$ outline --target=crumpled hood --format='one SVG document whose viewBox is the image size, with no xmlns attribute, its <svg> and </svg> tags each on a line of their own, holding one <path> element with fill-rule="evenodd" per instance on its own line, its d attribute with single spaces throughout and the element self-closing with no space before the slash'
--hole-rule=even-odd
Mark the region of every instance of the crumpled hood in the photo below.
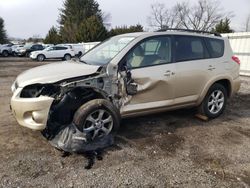
<svg viewBox="0 0 250 188">
<path fill-rule="evenodd" d="M 16 80 L 18 84 L 19 87 L 24 87 L 28 85 L 40 83 L 42 84 L 47 83 L 54 83 L 65 79 L 83 76 L 85 76 L 96 73 L 98 69 L 101 66 L 88 65 L 83 63 L 71 61 L 67 61 L 69 62 L 63 62 L 53 63 L 41 66 L 36 67 L 28 70 L 22 73 L 18 76 Z"/>
</svg>

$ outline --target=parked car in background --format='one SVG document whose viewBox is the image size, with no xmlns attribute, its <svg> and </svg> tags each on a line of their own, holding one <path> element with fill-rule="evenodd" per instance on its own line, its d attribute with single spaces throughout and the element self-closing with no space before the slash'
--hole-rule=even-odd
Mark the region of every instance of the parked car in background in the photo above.
<svg viewBox="0 0 250 188">
<path fill-rule="evenodd" d="M 50 47 L 43 50 L 31 52 L 30 58 L 34 60 L 43 61 L 46 59 L 58 59 L 69 60 L 73 57 L 75 56 L 74 50 L 69 46 L 52 46 L 54 47 Z"/>
<path fill-rule="evenodd" d="M 73 44 L 60 44 L 57 46 L 68 46 L 73 49 L 75 56 L 79 57 L 83 55 L 85 53 L 84 44 L 75 44 L 71 43 Z"/>
<path fill-rule="evenodd" d="M 21 44 L 18 44 L 14 45 L 10 48 L 12 48 L 12 54 L 13 56 L 17 56 L 17 54 L 18 50 L 24 47 L 24 45 L 23 44 L 19 45 Z"/>
<path fill-rule="evenodd" d="M 53 63 L 31 69 L 19 75 L 12 86 L 13 96 L 11 100 L 11 108 L 19 124 L 25 127 L 36 130 L 46 130 L 47 139 L 56 135 L 62 127 L 73 125 L 80 131 L 90 135 L 92 139 L 105 136 L 114 132 L 119 128 L 120 117 L 130 117 L 176 109 L 184 108 L 197 107 L 199 113 L 210 118 L 215 118 L 221 115 L 226 107 L 228 99 L 240 89 L 240 78 L 239 73 L 240 61 L 233 53 L 228 39 L 216 34 L 203 32 L 182 30 L 174 31 L 130 33 L 113 37 L 105 41 L 83 55 L 78 62 Z"/>
<path fill-rule="evenodd" d="M 24 47 L 17 50 L 17 55 L 20 56 L 24 56 L 29 57 L 31 52 L 35 51 L 39 51 L 44 49 L 44 46 L 41 44 L 26 44 Z"/>
<path fill-rule="evenodd" d="M 4 45 L 0 45 L 0 55 L 1 55 L 5 57 L 9 56 L 12 52 L 12 48 L 10 48 L 14 45 L 12 44 L 2 44 Z"/>
<path fill-rule="evenodd" d="M 72 47 L 74 51 L 76 56 L 80 57 L 81 56 L 85 53 L 85 49 L 83 44 L 73 44 Z"/>
</svg>

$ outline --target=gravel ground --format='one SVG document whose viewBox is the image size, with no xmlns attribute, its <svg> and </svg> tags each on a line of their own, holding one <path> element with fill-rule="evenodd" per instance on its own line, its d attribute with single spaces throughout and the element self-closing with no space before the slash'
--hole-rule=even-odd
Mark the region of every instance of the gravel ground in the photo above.
<svg viewBox="0 0 250 188">
<path fill-rule="evenodd" d="M 91 170 L 85 170 L 84 166 L 87 161 L 82 155 L 72 155 L 66 158 L 62 158 L 59 152 L 52 148 L 39 132 L 35 132 L 19 126 L 13 118 L 9 109 L 9 103 L 11 95 L 10 87 L 16 76 L 23 71 L 42 63 L 32 62 L 25 58 L 0 58 L 0 183 L 0 187 L 200 187 L 250 187 L 250 82 L 250 78 L 242 77 L 243 83 L 240 92 L 229 101 L 226 111 L 220 118 L 206 122 L 196 119 L 194 110 L 181 110 L 132 119 L 123 120 L 119 133 L 115 140 L 115 146 L 106 150 L 102 161 L 97 161 Z"/>
</svg>

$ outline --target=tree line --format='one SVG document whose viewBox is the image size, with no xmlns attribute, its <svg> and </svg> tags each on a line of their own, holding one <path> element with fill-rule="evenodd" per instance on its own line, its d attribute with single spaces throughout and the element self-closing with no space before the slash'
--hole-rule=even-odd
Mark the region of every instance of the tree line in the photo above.
<svg viewBox="0 0 250 188">
<path fill-rule="evenodd" d="M 107 29 L 108 23 L 108 16 L 99 8 L 99 4 L 94 0 L 65 0 L 63 6 L 63 7 L 60 11 L 59 19 L 58 21 L 59 27 L 57 28 L 54 26 L 50 29 L 44 41 L 46 43 L 58 44 L 59 43 L 68 43 L 87 42 L 102 41 L 112 36 L 124 33 L 137 32 L 142 32 L 143 28 L 140 24 L 133 26 L 122 26 L 114 28 L 109 31 Z"/>
<path fill-rule="evenodd" d="M 48 32 L 44 40 L 44 43 L 56 44 L 61 43 L 72 43 L 85 42 L 102 41 L 110 37 L 121 34 L 127 33 L 144 31 L 143 26 L 139 24 L 130 26 L 118 26 L 111 29 L 107 29 L 109 26 L 109 14 L 107 14 L 101 10 L 97 1 L 95 0 L 64 0 L 62 9 L 60 9 L 58 22 L 58 26 L 52 26 Z M 158 30 L 158 29 L 177 28 L 210 31 L 221 33 L 227 33 L 234 32 L 230 26 L 231 19 L 234 15 L 230 12 L 225 12 L 221 6 L 219 1 L 215 0 L 199 0 L 192 4 L 188 1 L 178 2 L 171 7 L 167 7 L 166 4 L 158 3 L 151 4 L 151 12 L 147 18 L 147 22 L 151 29 Z M 7 43 L 8 39 L 6 31 L 4 27 L 4 21 L 0 16 L 0 43 Z M 245 31 L 250 31 L 250 13 L 246 20 L 245 27 Z"/>
<path fill-rule="evenodd" d="M 4 21 L 0 16 L 0 44 L 3 44 L 8 42 L 7 34 L 4 26 Z"/>
</svg>

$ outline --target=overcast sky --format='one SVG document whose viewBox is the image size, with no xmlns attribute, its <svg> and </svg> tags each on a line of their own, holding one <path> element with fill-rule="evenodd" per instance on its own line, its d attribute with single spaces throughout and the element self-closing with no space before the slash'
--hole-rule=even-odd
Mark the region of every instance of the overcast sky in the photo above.
<svg viewBox="0 0 250 188">
<path fill-rule="evenodd" d="M 63 0 L 0 0 L 0 16 L 5 20 L 5 24 L 8 35 L 12 37 L 28 38 L 37 35 L 44 37 L 52 25 L 56 25 L 60 7 L 61 9 Z M 111 17 L 110 21 L 113 26 L 126 25 L 130 25 L 139 23 L 148 29 L 147 21 L 147 17 L 150 12 L 150 4 L 157 2 L 165 3 L 167 7 L 171 7 L 178 1 L 174 0 L 97 0 L 100 5 L 100 7 L 105 13 L 110 13 Z M 231 26 L 236 30 L 241 30 L 245 27 L 243 26 L 247 16 L 250 12 L 250 0 L 220 0 L 222 8 L 226 11 L 232 11 L 235 16 L 232 20 Z M 198 0 L 188 0 L 191 2 L 195 2 Z"/>
</svg>

